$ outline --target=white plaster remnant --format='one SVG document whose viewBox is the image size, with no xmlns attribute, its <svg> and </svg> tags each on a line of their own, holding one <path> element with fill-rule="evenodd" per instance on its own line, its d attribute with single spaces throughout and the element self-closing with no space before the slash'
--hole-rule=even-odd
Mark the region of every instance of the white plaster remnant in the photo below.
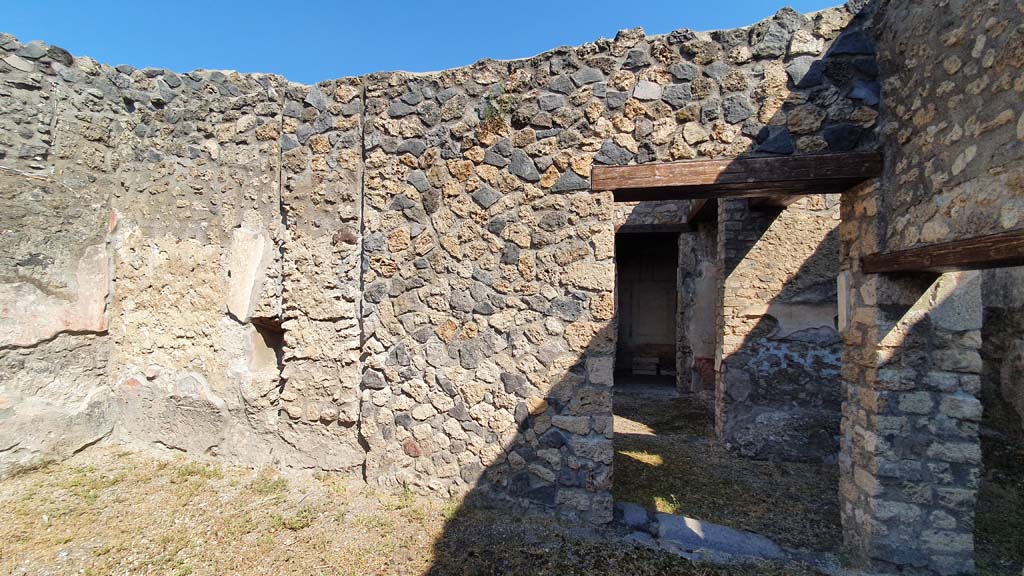
<svg viewBox="0 0 1024 576">
<path fill-rule="evenodd" d="M 229 313 L 241 322 L 248 322 L 259 296 L 259 292 L 267 268 L 265 258 L 268 239 L 261 231 L 243 227 L 234 229 L 229 262 L 229 287 L 226 304 Z"/>
<path fill-rule="evenodd" d="M 79 261 L 76 273 L 77 286 L 71 299 L 47 292 L 30 282 L 17 282 L 0 284 L 0 346 L 27 347 L 49 339 L 63 332 L 104 332 L 107 328 L 107 298 L 109 291 L 109 265 L 105 244 L 88 246 Z"/>
</svg>

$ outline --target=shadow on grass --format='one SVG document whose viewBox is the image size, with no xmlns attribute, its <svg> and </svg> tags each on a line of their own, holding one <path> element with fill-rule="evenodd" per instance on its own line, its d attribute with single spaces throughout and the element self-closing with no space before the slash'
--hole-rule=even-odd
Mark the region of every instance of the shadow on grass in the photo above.
<svg viewBox="0 0 1024 576">
<path fill-rule="evenodd" d="M 690 396 L 682 396 L 668 402 L 631 393 L 616 393 L 614 405 L 616 418 L 615 459 L 616 481 L 612 491 L 617 501 L 627 501 L 662 512 L 680 514 L 761 534 L 788 548 L 827 552 L 836 552 L 841 544 L 836 466 L 811 463 L 776 463 L 747 459 L 726 451 L 713 437 L 713 425 L 703 405 Z"/>
</svg>

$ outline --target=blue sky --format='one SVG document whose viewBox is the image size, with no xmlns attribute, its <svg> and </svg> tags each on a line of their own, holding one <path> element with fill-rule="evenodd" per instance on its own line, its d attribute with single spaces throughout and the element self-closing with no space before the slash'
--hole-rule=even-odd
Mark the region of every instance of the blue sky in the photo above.
<svg viewBox="0 0 1024 576">
<path fill-rule="evenodd" d="M 90 0 L 8 0 L 0 25 L 0 31 L 11 33 L 24 42 L 37 39 L 61 46 L 76 55 L 89 55 L 105 63 L 168 68 L 179 72 L 199 68 L 278 73 L 293 81 L 310 82 L 383 70 L 430 71 L 468 64 L 483 58 L 505 59 L 526 57 L 560 45 L 576 45 L 602 37 L 613 37 L 618 29 L 641 26 L 649 33 L 664 33 L 683 27 L 704 30 L 744 26 L 770 15 L 787 3 L 770 0 L 689 0 L 605 1 L 513 0 L 474 2 L 457 0 L 431 1 L 271 1 L 173 0 L 169 2 Z M 839 4 L 842 0 L 792 0 L 787 4 L 804 13 Z"/>
</svg>

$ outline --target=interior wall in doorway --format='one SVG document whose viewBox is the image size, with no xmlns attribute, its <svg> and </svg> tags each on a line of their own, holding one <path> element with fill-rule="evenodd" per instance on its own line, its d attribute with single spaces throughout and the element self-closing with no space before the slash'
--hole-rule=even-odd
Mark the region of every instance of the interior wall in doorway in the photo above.
<svg viewBox="0 0 1024 576">
<path fill-rule="evenodd" d="M 677 273 L 678 310 L 677 321 L 677 384 L 682 391 L 703 395 L 710 399 L 713 394 L 715 378 L 714 371 L 714 361 L 717 331 L 715 313 L 718 302 L 717 286 L 720 269 L 717 259 L 716 242 L 717 222 L 697 223 L 691 232 L 681 234 L 679 238 L 679 257 Z"/>
<path fill-rule="evenodd" d="M 677 242 L 675 234 L 618 234 L 616 241 L 617 286 L 619 305 L 618 339 L 616 369 L 619 373 L 637 376 L 675 376 L 676 364 L 676 288 Z"/>
</svg>

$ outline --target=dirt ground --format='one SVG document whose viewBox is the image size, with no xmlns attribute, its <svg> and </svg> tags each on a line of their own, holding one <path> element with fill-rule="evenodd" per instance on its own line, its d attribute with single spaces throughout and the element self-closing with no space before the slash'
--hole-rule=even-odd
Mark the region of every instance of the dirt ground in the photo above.
<svg viewBox="0 0 1024 576">
<path fill-rule="evenodd" d="M 613 491 L 616 498 L 668 513 L 680 514 L 761 534 L 790 549 L 818 552 L 838 552 L 842 541 L 838 496 L 838 469 L 836 465 L 762 462 L 738 457 L 728 452 L 713 440 L 713 422 L 707 409 L 692 398 L 678 395 L 672 387 L 631 386 L 617 389 L 613 404 L 615 415 L 615 479 Z"/>
<path fill-rule="evenodd" d="M 814 571 L 778 566 L 720 567 L 694 564 L 671 555 L 622 544 L 613 530 L 580 526 L 496 509 L 465 508 L 457 501 L 375 490 L 360 482 L 331 475 L 239 468 L 197 461 L 179 455 L 134 453 L 115 448 L 92 448 L 67 461 L 30 470 L 0 482 L 0 574 L 27 575 L 248 575 L 283 574 L 363 575 L 549 575 L 812 576 Z M 754 462 L 732 457 L 710 442 L 710 420 L 700 406 L 675 398 L 616 397 L 616 497 L 666 511 L 681 513 L 767 535 L 784 546 L 812 551 L 836 551 L 839 539 L 834 467 Z M 985 439 L 986 468 L 978 506 L 978 563 L 982 575 L 1019 575 L 1024 554 L 1024 448 Z"/>
<path fill-rule="evenodd" d="M 838 496 L 837 465 L 756 462 L 730 454 L 714 441 L 713 421 L 707 409 L 692 398 L 678 396 L 671 387 L 634 386 L 617 389 L 614 399 L 615 425 L 615 498 L 665 512 L 681 514 L 762 534 L 791 549 L 839 554 L 842 542 Z M 981 576 L 1018 576 L 1024 573 L 1024 445 L 997 434 L 983 434 L 982 443 L 985 465 L 979 490 L 975 536 L 977 565 Z"/>
<path fill-rule="evenodd" d="M 376 490 L 334 476 L 252 470 L 200 462 L 180 456 L 142 455 L 111 448 L 92 448 L 63 463 L 37 468 L 0 482 L 0 573 L 19 575 L 223 575 L 312 574 L 323 575 L 590 575 L 777 576 L 813 573 L 767 566 L 740 568 L 697 565 L 670 555 L 621 544 L 611 533 L 498 510 L 462 509 L 458 502 Z"/>
<path fill-rule="evenodd" d="M 1002 436 L 982 433 L 982 449 L 984 465 L 976 511 L 976 527 L 975 532 L 976 562 L 981 576 L 1024 576 L 1024 444 Z"/>
</svg>

